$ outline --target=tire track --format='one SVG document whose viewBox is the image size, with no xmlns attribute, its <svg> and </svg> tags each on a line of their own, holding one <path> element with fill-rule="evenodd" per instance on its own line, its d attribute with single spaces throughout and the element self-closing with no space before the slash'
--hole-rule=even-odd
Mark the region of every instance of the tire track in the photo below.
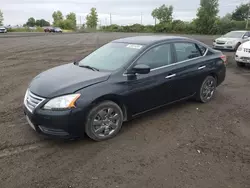
<svg viewBox="0 0 250 188">
<path fill-rule="evenodd" d="M 48 146 L 48 143 L 44 143 L 46 142 L 42 143 L 28 144 L 27 145 L 11 147 L 6 148 L 2 150 L 0 150 L 0 159 L 6 157 L 8 157 L 12 155 L 17 155 L 24 152 L 33 150 Z"/>
</svg>

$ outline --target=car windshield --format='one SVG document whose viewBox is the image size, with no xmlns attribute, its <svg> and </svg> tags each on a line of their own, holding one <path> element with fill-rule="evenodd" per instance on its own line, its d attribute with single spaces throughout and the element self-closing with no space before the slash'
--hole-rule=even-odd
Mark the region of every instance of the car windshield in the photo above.
<svg viewBox="0 0 250 188">
<path fill-rule="evenodd" d="M 244 34 L 246 32 L 234 31 L 232 32 L 230 32 L 224 35 L 223 37 L 228 38 L 241 38 Z"/>
<path fill-rule="evenodd" d="M 120 68 L 124 65 L 132 58 L 133 58 L 143 46 L 143 45 L 134 44 L 120 43 L 108 43 L 90 54 L 79 62 L 79 66 L 90 66 L 97 69 L 102 70 L 113 71 Z"/>
</svg>

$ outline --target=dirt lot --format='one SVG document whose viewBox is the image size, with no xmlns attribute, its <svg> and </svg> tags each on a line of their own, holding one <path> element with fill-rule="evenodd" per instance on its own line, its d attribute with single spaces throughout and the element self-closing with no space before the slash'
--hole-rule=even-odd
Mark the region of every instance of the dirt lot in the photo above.
<svg viewBox="0 0 250 188">
<path fill-rule="evenodd" d="M 20 36 L 0 38 L 0 167 L 0 188 L 34 188 L 38 187 L 61 188 L 97 188 L 126 188 L 159 188 L 163 187 L 194 188 L 250 188 L 250 68 L 237 68 L 232 58 L 233 52 L 225 52 L 229 57 L 229 62 L 226 81 L 218 88 L 216 96 L 212 102 L 206 105 L 190 101 L 152 112 L 125 124 L 120 134 L 115 138 L 105 142 L 97 143 L 87 139 L 72 142 L 68 141 L 53 140 L 37 135 L 27 124 L 22 111 L 23 96 L 28 85 L 32 78 L 40 72 L 57 65 L 64 64 L 93 50 L 97 47 L 113 39 L 136 34 L 105 33 L 107 34 L 78 34 L 33 36 L 27 37 Z M 198 36 L 192 36 L 208 44 L 212 44 L 212 37 Z"/>
</svg>

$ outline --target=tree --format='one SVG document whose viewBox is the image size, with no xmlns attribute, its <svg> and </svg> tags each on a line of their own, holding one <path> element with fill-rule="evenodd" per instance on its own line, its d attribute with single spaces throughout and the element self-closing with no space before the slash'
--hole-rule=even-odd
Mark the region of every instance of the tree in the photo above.
<svg viewBox="0 0 250 188">
<path fill-rule="evenodd" d="M 247 19 L 248 17 L 248 13 L 250 6 L 249 8 L 249 4 L 241 4 L 239 7 L 238 5 L 235 11 L 234 11 L 232 15 L 232 19 L 238 21 L 243 21 Z"/>
<path fill-rule="evenodd" d="M 232 14 L 231 13 L 227 13 L 225 16 L 221 17 L 221 20 L 229 21 L 232 20 Z"/>
<path fill-rule="evenodd" d="M 200 3 L 200 7 L 198 10 L 197 15 L 197 19 L 195 20 L 195 24 L 198 32 L 202 34 L 211 34 L 213 31 L 215 22 L 219 19 L 217 17 L 219 10 L 219 5 L 218 0 L 201 0 Z"/>
<path fill-rule="evenodd" d="M 164 4 L 158 8 L 154 9 L 151 14 L 154 19 L 158 19 L 160 23 L 171 23 L 173 19 L 173 7 L 172 5 L 168 6 L 167 6 Z"/>
<path fill-rule="evenodd" d="M 4 21 L 3 13 L 0 9 L 0 26 L 3 25 L 3 19 Z"/>
<path fill-rule="evenodd" d="M 39 20 L 36 20 L 36 21 L 35 25 L 40 27 L 49 26 L 50 26 L 50 23 L 47 21 L 43 19 Z"/>
<path fill-rule="evenodd" d="M 98 19 L 98 15 L 96 11 L 96 8 L 91 8 L 91 10 L 90 14 L 87 15 L 86 18 L 87 21 L 86 22 L 87 27 L 90 28 L 95 28 L 97 27 Z"/>
<path fill-rule="evenodd" d="M 70 13 L 66 16 L 66 20 L 65 20 L 68 26 L 71 26 L 67 29 L 76 29 L 76 14 L 72 12 Z"/>
<path fill-rule="evenodd" d="M 30 17 L 26 23 L 26 25 L 30 27 L 34 27 L 36 24 L 36 20 L 32 17 Z"/>
<path fill-rule="evenodd" d="M 62 12 L 58 10 L 58 11 L 53 12 L 52 16 L 54 21 L 53 24 L 56 26 L 58 26 L 59 22 L 63 21 L 64 17 L 63 19 L 63 15 Z"/>
</svg>

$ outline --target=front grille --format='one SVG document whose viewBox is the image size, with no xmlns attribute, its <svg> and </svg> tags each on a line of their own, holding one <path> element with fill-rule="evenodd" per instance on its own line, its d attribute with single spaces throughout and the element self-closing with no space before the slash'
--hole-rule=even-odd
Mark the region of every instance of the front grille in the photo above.
<svg viewBox="0 0 250 188">
<path fill-rule="evenodd" d="M 244 52 L 246 52 L 250 53 L 250 49 L 244 48 Z"/>
<path fill-rule="evenodd" d="M 33 113 L 33 112 L 38 105 L 42 103 L 45 99 L 38 96 L 34 94 L 28 90 L 27 91 L 25 95 L 24 103 L 28 110 L 32 113 Z"/>
<path fill-rule="evenodd" d="M 219 41 L 215 42 L 220 45 L 224 45 L 225 43 L 226 42 Z"/>
<path fill-rule="evenodd" d="M 239 59 L 246 60 L 250 60 L 250 57 L 242 57 Z"/>
</svg>

